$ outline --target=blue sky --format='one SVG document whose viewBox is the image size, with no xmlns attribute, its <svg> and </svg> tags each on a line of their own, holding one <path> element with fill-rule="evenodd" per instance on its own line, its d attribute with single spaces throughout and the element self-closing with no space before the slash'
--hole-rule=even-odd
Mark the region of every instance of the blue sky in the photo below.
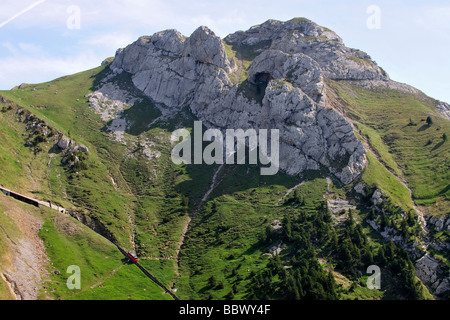
<svg viewBox="0 0 450 320">
<path fill-rule="evenodd" d="M 125 46 L 143 35 L 151 35 L 158 31 L 173 28 L 188 36 L 200 25 L 207 25 L 218 35 L 222 37 L 238 30 L 246 30 L 269 19 L 288 20 L 294 17 L 306 17 L 337 32 L 347 46 L 360 49 L 366 52 L 397 81 L 411 84 L 432 97 L 450 103 L 450 1 L 413 1 L 399 0 L 345 1 L 317 0 L 313 1 L 291 0 L 239 0 L 220 1 L 216 0 L 165 0 L 121 0 L 99 1 L 77 0 L 2 0 L 0 6 L 0 89 L 9 89 L 23 82 L 34 83 L 48 81 L 60 76 L 74 73 L 98 66 L 104 58 L 113 56 L 117 48 Z M 374 18 L 374 11 L 368 10 L 372 5 L 379 9 L 379 28 L 369 28 L 367 22 Z"/>
</svg>

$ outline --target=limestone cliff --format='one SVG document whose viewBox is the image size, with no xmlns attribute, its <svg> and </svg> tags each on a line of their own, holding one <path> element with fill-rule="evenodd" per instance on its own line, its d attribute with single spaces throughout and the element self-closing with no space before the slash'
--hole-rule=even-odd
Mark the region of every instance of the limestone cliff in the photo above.
<svg viewBox="0 0 450 320">
<path fill-rule="evenodd" d="M 131 74 L 134 85 L 155 102 L 169 108 L 190 108 L 193 114 L 211 128 L 250 129 L 280 129 L 280 169 L 291 175 L 296 175 L 308 170 L 327 168 L 346 185 L 357 178 L 367 163 L 364 146 L 355 135 L 351 123 L 339 112 L 328 107 L 325 79 L 377 81 L 389 82 L 388 76 L 368 55 L 358 50 L 347 48 L 335 33 L 306 19 L 294 19 L 287 22 L 270 20 L 245 32 L 240 31 L 221 39 L 206 27 L 200 27 L 188 38 L 174 30 L 166 30 L 149 37 L 142 37 L 124 49 L 119 49 L 110 69 L 116 74 L 127 72 Z M 234 53 L 235 57 L 227 55 L 227 47 Z M 244 60 L 249 60 L 250 64 L 245 71 Z"/>
</svg>

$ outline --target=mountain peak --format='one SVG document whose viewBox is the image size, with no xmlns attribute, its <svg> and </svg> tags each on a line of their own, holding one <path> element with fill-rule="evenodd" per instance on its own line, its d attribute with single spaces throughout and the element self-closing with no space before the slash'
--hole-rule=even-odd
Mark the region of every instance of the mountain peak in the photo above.
<svg viewBox="0 0 450 320">
<path fill-rule="evenodd" d="M 362 80 L 389 80 L 388 75 L 365 53 L 359 50 L 347 48 L 340 37 L 334 32 L 315 23 L 305 18 L 295 18 L 285 22 L 274 20 L 269 20 L 246 31 L 239 31 L 229 35 L 224 39 L 228 43 L 237 46 L 261 47 L 261 52 L 266 49 L 274 49 L 279 50 L 287 54 L 296 54 L 300 53 L 309 56 L 319 64 L 326 77 L 331 79 Z"/>
<path fill-rule="evenodd" d="M 207 27 L 201 25 L 188 39 L 175 30 L 160 32 L 149 38 L 142 38 L 118 53 L 111 67 L 115 73 L 130 72 L 134 85 L 155 102 L 170 108 L 189 108 L 192 113 L 210 127 L 222 129 L 230 128 L 255 129 L 279 129 L 281 134 L 280 157 L 280 169 L 291 175 L 297 175 L 306 170 L 318 170 L 321 166 L 326 167 L 345 184 L 352 182 L 359 175 L 366 165 L 365 149 L 354 133 L 351 125 L 341 114 L 327 107 L 325 79 L 368 80 L 387 80 L 378 66 L 365 53 L 345 47 L 337 35 L 307 19 L 296 18 L 286 22 L 269 20 L 244 32 L 240 31 L 228 36 L 223 41 Z"/>
<path fill-rule="evenodd" d="M 216 36 L 214 32 L 205 26 L 201 26 L 195 30 L 193 34 L 188 38 L 187 45 L 185 51 L 186 56 L 191 56 L 198 61 L 204 63 L 210 63 L 222 68 L 227 69 L 227 59 L 224 46 L 220 37 Z"/>
</svg>

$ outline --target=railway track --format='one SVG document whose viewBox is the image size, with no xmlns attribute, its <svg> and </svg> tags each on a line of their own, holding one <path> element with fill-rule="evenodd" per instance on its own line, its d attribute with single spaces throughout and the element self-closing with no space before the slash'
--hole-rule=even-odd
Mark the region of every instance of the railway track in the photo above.
<svg viewBox="0 0 450 320">
<path fill-rule="evenodd" d="M 50 208 L 59 212 L 65 214 L 69 211 L 64 208 L 58 207 L 48 202 L 43 201 L 39 200 L 26 196 L 22 195 L 4 187 L 0 185 L 0 192 L 2 192 L 6 195 L 14 198 L 19 201 L 38 207 L 44 206 Z M 160 287 L 167 293 L 172 296 L 175 301 L 180 299 L 170 290 L 140 264 L 136 261 L 132 261 L 142 272 L 156 284 Z M 92 230 L 110 242 L 117 247 L 120 252 L 126 257 L 128 258 L 128 253 L 118 245 L 106 237 L 92 229 Z"/>
<path fill-rule="evenodd" d="M 172 296 L 173 299 L 174 297 L 174 300 L 179 300 L 179 298 L 170 290 L 155 277 L 150 273 L 138 262 L 130 259 L 142 272 L 160 287 L 167 293 Z M 116 244 L 115 244 L 118 249 L 124 256 L 128 258 L 128 255 L 126 251 Z"/>
</svg>

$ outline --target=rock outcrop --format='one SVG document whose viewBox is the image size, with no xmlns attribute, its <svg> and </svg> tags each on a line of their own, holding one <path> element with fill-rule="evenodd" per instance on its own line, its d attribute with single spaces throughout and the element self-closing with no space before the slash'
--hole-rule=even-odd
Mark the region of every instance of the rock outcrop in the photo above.
<svg viewBox="0 0 450 320">
<path fill-rule="evenodd" d="M 426 285 L 430 287 L 434 294 L 438 295 L 446 292 L 450 290 L 450 273 L 442 268 L 443 264 L 434 258 L 427 254 L 418 260 L 415 266 L 417 275 Z"/>
<path fill-rule="evenodd" d="M 347 48 L 340 37 L 332 31 L 326 28 L 320 26 L 305 18 L 296 18 L 286 22 L 282 22 L 274 20 L 269 20 L 261 25 L 255 26 L 245 32 L 240 31 L 226 37 L 226 41 L 233 44 L 237 43 L 247 45 L 255 45 L 264 43 L 271 48 L 275 48 L 289 54 L 294 54 L 301 53 L 310 57 L 319 64 L 321 70 L 326 78 L 338 80 L 389 80 L 388 75 L 372 61 L 369 55 L 359 50 Z"/>
<path fill-rule="evenodd" d="M 63 151 L 67 151 L 71 153 L 74 153 L 78 151 L 85 153 L 88 153 L 89 151 L 88 147 L 85 146 L 81 144 L 76 143 L 75 141 L 71 140 L 63 135 L 61 134 L 60 133 L 60 138 L 57 144 L 58 147 Z"/>
<path fill-rule="evenodd" d="M 351 183 L 359 176 L 367 163 L 364 146 L 357 138 L 349 121 L 336 110 L 328 108 L 324 82 L 326 78 L 334 79 L 388 81 L 388 76 L 363 52 L 345 47 L 341 39 L 333 32 L 305 19 L 294 19 L 287 22 L 270 20 L 245 32 L 237 32 L 222 40 L 206 27 L 199 27 L 188 39 L 175 30 L 160 31 L 150 37 L 142 37 L 124 49 L 119 49 L 110 68 L 116 75 L 126 71 L 131 74 L 134 85 L 156 103 L 165 105 L 167 109 L 190 108 L 193 114 L 209 128 L 228 129 L 280 129 L 280 169 L 291 175 L 296 175 L 308 170 L 327 168 L 345 184 Z M 242 56 L 252 56 L 247 79 L 239 84 L 235 82 L 236 74 L 242 74 Z M 227 56 L 225 45 L 234 49 L 237 58 Z"/>
<path fill-rule="evenodd" d="M 442 102 L 439 102 L 436 108 L 437 108 L 438 111 L 444 118 L 449 119 L 450 119 L 450 105 L 446 103 Z"/>
<path fill-rule="evenodd" d="M 63 151 L 67 150 L 70 146 L 71 146 L 72 142 L 71 140 L 64 136 L 61 136 L 61 137 L 57 144 L 59 148 Z"/>
<path fill-rule="evenodd" d="M 123 115 L 125 108 L 134 105 L 134 103 L 142 101 L 141 99 L 132 95 L 131 93 L 121 89 L 118 85 L 105 81 L 99 90 L 89 94 L 85 97 L 89 99 L 90 107 L 94 109 L 95 113 L 100 115 L 100 117 L 103 121 L 108 123 L 107 128 L 111 133 L 114 140 L 118 142 L 123 142 L 124 138 L 124 133 L 128 127 L 129 123 Z"/>
</svg>

